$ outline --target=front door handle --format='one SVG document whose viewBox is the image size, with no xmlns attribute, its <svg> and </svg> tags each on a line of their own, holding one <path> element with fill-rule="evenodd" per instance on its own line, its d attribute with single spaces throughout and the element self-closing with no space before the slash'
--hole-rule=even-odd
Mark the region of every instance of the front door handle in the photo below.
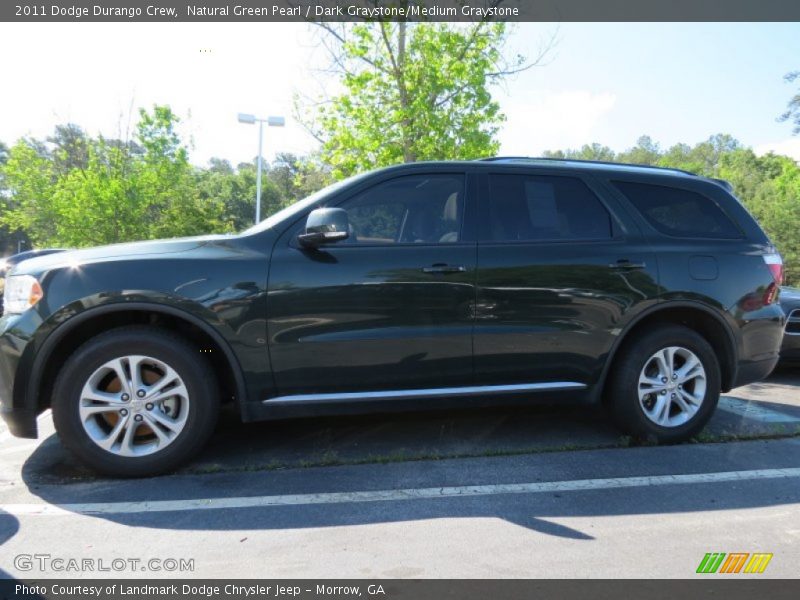
<svg viewBox="0 0 800 600">
<path fill-rule="evenodd" d="M 609 268 L 614 269 L 620 270 L 637 269 L 642 269 L 646 268 L 646 263 L 642 262 L 633 262 L 627 259 L 621 259 L 614 263 L 609 264 Z"/>
<path fill-rule="evenodd" d="M 425 273 L 441 274 L 456 273 L 466 272 L 466 267 L 462 265 L 435 264 L 429 267 L 425 267 L 421 270 Z"/>
</svg>

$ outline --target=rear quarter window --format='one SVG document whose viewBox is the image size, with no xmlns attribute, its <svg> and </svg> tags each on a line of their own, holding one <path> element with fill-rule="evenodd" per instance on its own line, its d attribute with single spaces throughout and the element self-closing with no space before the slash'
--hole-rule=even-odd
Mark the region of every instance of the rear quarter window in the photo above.
<svg viewBox="0 0 800 600">
<path fill-rule="evenodd" d="M 740 239 L 744 237 L 742 231 L 714 200 L 697 192 L 664 186 L 621 181 L 611 182 L 634 206 L 655 230 L 669 236 L 687 238 L 716 239 Z"/>
</svg>

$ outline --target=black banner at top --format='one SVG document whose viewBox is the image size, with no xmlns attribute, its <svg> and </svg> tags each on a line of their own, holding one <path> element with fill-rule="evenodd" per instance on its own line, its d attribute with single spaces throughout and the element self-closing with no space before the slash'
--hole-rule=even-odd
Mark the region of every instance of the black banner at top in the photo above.
<svg viewBox="0 0 800 600">
<path fill-rule="evenodd" d="M 707 22 L 800 21 L 800 0 L 231 0 L 1 0 L 0 5 L 0 22 L 81 22 L 273 22 L 399 20 L 416 21 L 463 21 L 496 20 L 511 22 L 621 22 L 664 21 Z"/>
</svg>

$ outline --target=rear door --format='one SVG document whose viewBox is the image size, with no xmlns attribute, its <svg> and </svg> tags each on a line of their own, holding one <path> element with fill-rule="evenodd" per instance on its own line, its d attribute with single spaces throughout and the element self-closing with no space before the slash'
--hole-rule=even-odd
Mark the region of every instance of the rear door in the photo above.
<svg viewBox="0 0 800 600">
<path fill-rule="evenodd" d="M 659 292 L 656 259 L 638 229 L 613 198 L 601 197 L 598 186 L 587 177 L 544 171 L 500 168 L 482 176 L 480 188 L 477 297 L 474 345 L 476 384 L 551 384 L 555 387 L 580 387 L 597 381 L 605 358 L 629 313 L 655 303 Z"/>
</svg>

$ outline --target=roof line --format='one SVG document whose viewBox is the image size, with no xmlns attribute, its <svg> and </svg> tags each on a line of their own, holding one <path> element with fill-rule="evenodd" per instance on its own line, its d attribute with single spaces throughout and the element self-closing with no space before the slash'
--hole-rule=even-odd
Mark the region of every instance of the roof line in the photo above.
<svg viewBox="0 0 800 600">
<path fill-rule="evenodd" d="M 487 162 L 492 162 L 508 160 L 531 161 L 542 161 L 567 163 L 565 162 L 605 165 L 624 167 L 631 167 L 653 169 L 683 173 L 687 175 L 696 176 L 698 174 L 678 168 L 665 167 L 643 164 L 581 159 L 546 157 L 508 156 L 494 156 L 477 159 L 478 161 Z"/>
</svg>

